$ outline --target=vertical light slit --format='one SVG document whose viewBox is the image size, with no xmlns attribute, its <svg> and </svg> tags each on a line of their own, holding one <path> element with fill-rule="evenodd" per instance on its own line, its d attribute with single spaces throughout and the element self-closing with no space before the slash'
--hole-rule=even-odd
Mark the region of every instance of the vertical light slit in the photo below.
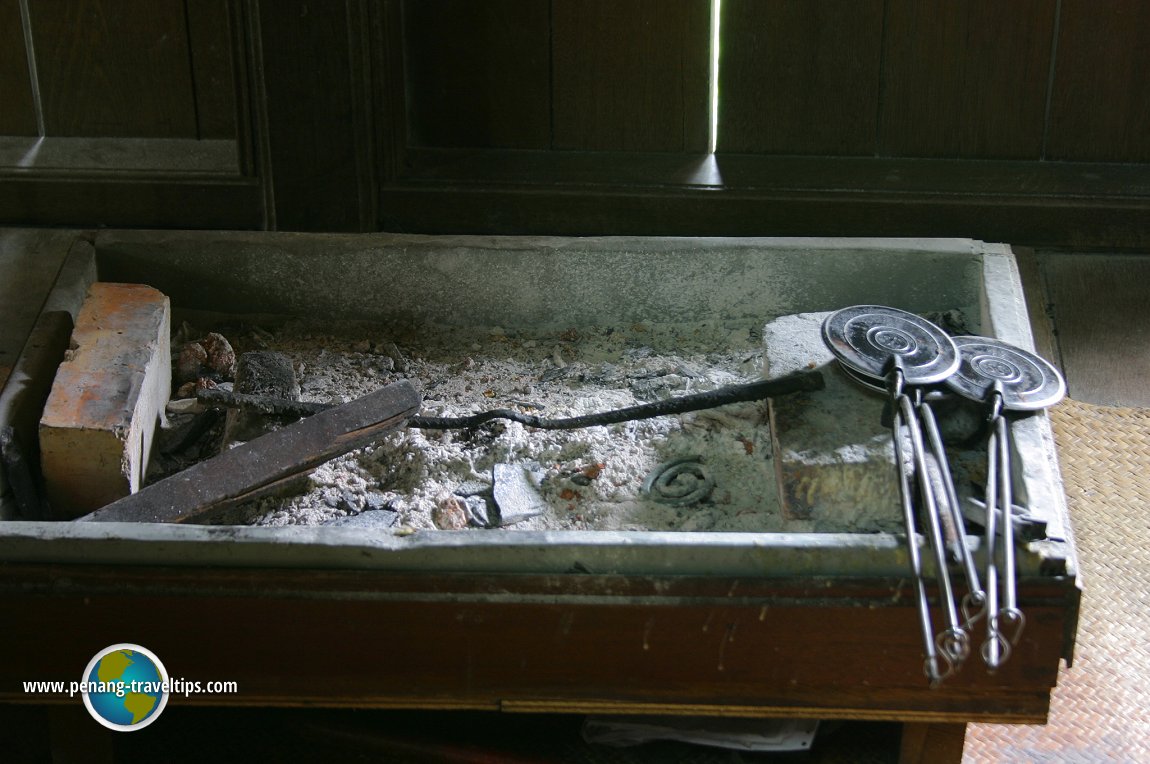
<svg viewBox="0 0 1150 764">
<path fill-rule="evenodd" d="M 19 0 L 19 7 L 29 75 L 38 136 L 42 138 L 45 136 L 45 127 L 40 86 L 33 44 L 33 40 L 28 0 Z"/>
<path fill-rule="evenodd" d="M 711 55 L 710 78 L 710 125 L 709 148 L 710 153 L 715 153 L 718 141 L 719 72 L 721 0 L 712 0 L 711 7 Z"/>
</svg>

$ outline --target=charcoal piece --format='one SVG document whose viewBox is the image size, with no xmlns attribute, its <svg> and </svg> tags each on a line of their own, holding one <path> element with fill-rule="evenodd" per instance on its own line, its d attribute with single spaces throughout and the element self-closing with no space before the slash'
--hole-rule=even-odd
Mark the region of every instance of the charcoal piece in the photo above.
<svg viewBox="0 0 1150 764">
<path fill-rule="evenodd" d="M 478 495 L 472 495 L 463 498 L 469 522 L 472 526 L 483 528 L 491 527 L 491 514 L 487 500 L 483 497 Z"/>
<path fill-rule="evenodd" d="M 403 373 L 407 370 L 407 360 L 396 344 L 392 342 L 385 342 L 378 348 L 388 357 L 392 360 L 394 372 Z"/>
<path fill-rule="evenodd" d="M 557 380 L 567 376 L 570 372 L 570 368 L 565 366 L 563 367 L 557 367 L 548 369 L 543 372 L 540 377 L 540 382 L 549 382 Z"/>
<path fill-rule="evenodd" d="M 146 483 L 151 484 L 168 477 L 218 453 L 225 419 L 224 412 L 216 409 L 208 409 L 197 413 L 168 414 L 168 426 L 157 429 L 156 446 L 148 470 Z"/>
<path fill-rule="evenodd" d="M 291 360 L 284 354 L 271 351 L 255 351 L 242 354 L 236 368 L 234 391 L 238 394 L 260 396 L 298 402 L 301 394 L 300 387 Z M 263 413 L 246 409 L 233 409 L 228 412 L 224 438 L 225 444 L 237 441 L 245 442 L 298 419 L 290 414 Z"/>
<path fill-rule="evenodd" d="M 348 490 L 342 490 L 340 493 L 339 508 L 349 512 L 354 513 L 361 511 L 364 507 L 364 501 L 362 497 Z"/>
<path fill-rule="evenodd" d="M 479 496 L 489 496 L 491 493 L 491 485 L 480 481 L 477 480 L 473 481 L 467 481 L 458 485 L 453 489 L 453 493 L 458 496 L 464 497 Z"/>
<path fill-rule="evenodd" d="M 375 492 L 368 492 L 364 497 L 364 501 L 365 511 L 371 511 L 389 509 L 389 501 L 386 495 Z"/>
</svg>

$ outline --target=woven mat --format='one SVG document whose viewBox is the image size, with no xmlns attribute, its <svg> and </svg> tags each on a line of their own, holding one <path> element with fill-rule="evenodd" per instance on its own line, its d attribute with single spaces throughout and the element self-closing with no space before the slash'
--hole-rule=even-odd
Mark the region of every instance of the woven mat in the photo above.
<svg viewBox="0 0 1150 764">
<path fill-rule="evenodd" d="M 1109 408 L 1066 400 L 1051 410 L 1063 479 L 1072 516 L 1084 589 L 1074 666 L 1061 672 L 1058 686 L 1053 693 L 1047 726 L 970 725 L 967 732 L 964 762 L 1058 762 L 1150 762 L 1150 409 Z"/>
</svg>

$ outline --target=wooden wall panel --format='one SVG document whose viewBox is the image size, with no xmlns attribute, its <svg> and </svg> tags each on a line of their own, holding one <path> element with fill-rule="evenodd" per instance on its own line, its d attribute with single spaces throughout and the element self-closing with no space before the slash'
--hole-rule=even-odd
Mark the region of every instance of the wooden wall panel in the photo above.
<svg viewBox="0 0 1150 764">
<path fill-rule="evenodd" d="M 53 177 L 0 176 L 0 224 L 4 225 L 202 229 L 260 229 L 264 227 L 263 192 L 255 180 L 202 181 L 110 176 L 76 178 L 76 174 L 60 173 Z"/>
<path fill-rule="evenodd" d="M 1049 159 L 1150 162 L 1150 4 L 1140 0 L 1112 0 L 1102 3 L 1085 0 L 1062 0 L 1057 62 L 1052 96 L 1047 155 Z"/>
<path fill-rule="evenodd" d="M 641 151 L 708 151 L 709 144 L 710 4 L 707 0 L 563 0 L 553 3 L 553 147 L 561 149 Z"/>
<path fill-rule="evenodd" d="M 260 171 L 270 175 L 274 207 L 273 227 L 283 230 L 355 231 L 370 228 L 369 200 L 363 190 L 363 180 L 372 175 L 372 162 L 365 146 L 369 139 L 355 102 L 359 92 L 352 82 L 363 76 L 359 56 L 352 52 L 351 29 L 361 29 L 367 22 L 356 14 L 358 3 L 317 3 L 306 0 L 257 0 L 261 48 L 268 167 Z"/>
<path fill-rule="evenodd" d="M 0 0 L 0 135 L 37 135 L 37 124 L 18 0 Z"/>
<path fill-rule="evenodd" d="M 235 139 L 236 131 L 237 102 L 232 57 L 233 34 L 230 25 L 229 0 L 186 0 L 188 34 L 196 113 L 197 137 L 204 139 Z"/>
<path fill-rule="evenodd" d="M 887 0 L 884 48 L 883 85 L 880 108 L 880 154 L 891 156 L 1040 159 L 1056 2 L 1052 0 L 964 0 Z"/>
<path fill-rule="evenodd" d="M 417 0 L 403 5 L 407 73 L 408 129 L 412 146 L 547 149 L 551 144 L 550 84 L 550 5 L 548 0 Z"/>
<path fill-rule="evenodd" d="M 875 151 L 883 9 L 883 0 L 768 0 L 727 0 L 722 4 L 718 147 L 719 151 L 786 154 L 873 155 Z"/>
<path fill-rule="evenodd" d="M 51 136 L 130 137 L 196 137 L 197 129 L 183 0 L 28 0 L 47 134 Z"/>
</svg>

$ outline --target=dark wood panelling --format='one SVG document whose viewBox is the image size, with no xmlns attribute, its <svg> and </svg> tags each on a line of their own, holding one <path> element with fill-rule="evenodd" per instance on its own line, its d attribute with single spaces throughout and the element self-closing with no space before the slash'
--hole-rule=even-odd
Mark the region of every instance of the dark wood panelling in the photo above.
<svg viewBox="0 0 1150 764">
<path fill-rule="evenodd" d="M 791 0 L 728 0 L 722 4 L 718 149 L 722 151 L 788 154 L 873 154 L 875 150 L 883 6 L 882 0 L 819 0 L 810 3 Z"/>
<path fill-rule="evenodd" d="M 996 160 L 958 160 L 860 157 L 788 157 L 753 155 L 684 156 L 667 153 L 557 152 L 415 149 L 407 153 L 407 178 L 413 181 L 464 184 L 563 186 L 573 189 L 589 185 L 641 190 L 676 188 L 684 192 L 694 188 L 743 192 L 801 192 L 836 190 L 845 192 L 914 195 L 945 194 L 975 197 L 1014 197 L 1048 201 L 1074 196 L 1101 202 L 1134 199 L 1150 202 L 1150 167 L 1130 164 L 1054 163 Z"/>
<path fill-rule="evenodd" d="M 409 130 L 412 146 L 550 148 L 550 107 L 550 3 L 546 0 L 496 0 L 481 3 L 470 0 L 418 0 L 402 5 L 406 51 Z"/>
<path fill-rule="evenodd" d="M 1150 79 L 1141 76 L 1150 33 L 1150 10 L 1132 0 L 1099 5 L 1063 0 L 1053 93 L 1047 100 L 1056 0 L 943 2 L 730 0 L 725 4 L 721 154 L 709 159 L 709 0 L 496 0 L 342 0 L 321 4 L 292 0 L 30 0 L 50 134 L 82 133 L 110 146 L 108 135 L 239 136 L 238 170 L 169 165 L 49 166 L 51 143 L 39 147 L 39 163 L 9 167 L 0 179 L 0 220 L 13 223 L 193 227 L 275 227 L 286 230 L 396 230 L 526 233 L 953 235 L 1061 246 L 1150 246 L 1150 163 L 1150 113 Z M 0 0 L 0 130 L 35 132 L 17 0 Z M 1085 161 L 1037 163 L 1045 128 L 1049 158 Z M 111 156 L 103 144 L 91 157 Z"/>
<path fill-rule="evenodd" d="M 372 211 L 360 190 L 364 174 L 371 176 L 368 125 L 356 119 L 360 116 L 353 101 L 360 95 L 354 84 L 364 73 L 356 68 L 362 60 L 352 52 L 350 27 L 366 25 L 357 2 L 316 3 L 305 0 L 257 0 L 262 54 L 263 95 L 266 109 L 266 138 L 274 200 L 274 227 L 283 230 L 357 231 L 366 228 Z"/>
<path fill-rule="evenodd" d="M 208 139 L 234 139 L 236 135 L 236 123 L 237 107 L 232 55 L 233 36 L 230 27 L 230 12 L 228 0 L 186 0 L 187 17 L 197 125 L 197 137 Z"/>
<path fill-rule="evenodd" d="M 21 615 L 0 632 L 0 648 L 21 653 L 21 662 L 0 662 L 0 699 L 18 699 L 25 675 L 67 680 L 71 669 L 117 638 L 134 612 L 151 614 L 133 626 L 133 637 L 181 669 L 185 678 L 236 680 L 240 691 L 223 699 L 192 695 L 188 703 L 485 708 L 523 711 L 728 713 L 736 715 L 964 722 L 971 720 L 1042 723 L 1060 657 L 1068 585 L 1023 581 L 1019 593 L 1029 621 L 1013 658 L 996 676 L 970 670 L 931 690 L 922 678 L 914 610 L 906 601 L 906 582 L 866 587 L 829 579 L 789 580 L 669 577 L 404 574 L 351 570 L 184 569 L 156 567 L 10 564 L 0 569 L 0 604 Z M 341 650 L 308 649 L 331 636 L 335 624 L 340 628 Z M 205 652 L 203 645 L 224 643 L 234 649 Z"/>
<path fill-rule="evenodd" d="M 465 174 L 443 164 L 434 171 L 442 180 L 405 179 L 381 189 L 380 224 L 383 230 L 440 233 L 696 235 L 962 237 L 1017 244 L 1150 248 L 1150 167 L 1089 164 L 1055 166 L 1045 163 L 745 156 L 721 158 L 715 171 L 688 167 L 679 156 L 652 163 L 649 156 L 601 155 L 559 167 L 549 166 L 547 155 L 518 160 L 502 174 Z M 699 172 L 713 181 L 721 177 L 723 183 L 683 184 Z"/>
<path fill-rule="evenodd" d="M 225 176 L 236 175 L 239 169 L 236 143 L 230 140 L 122 138 L 70 138 L 23 136 L 0 136 L 0 180 L 9 174 L 62 173 L 115 173 L 123 177 L 125 173 L 167 173 L 173 176 L 206 175 Z"/>
<path fill-rule="evenodd" d="M 183 0 L 30 0 L 30 14 L 47 134 L 57 136 L 196 137 L 196 120 Z"/>
<path fill-rule="evenodd" d="M 642 151 L 707 151 L 709 140 L 710 3 L 706 0 L 566 0 L 553 4 L 553 147 L 563 149 Z"/>
<path fill-rule="evenodd" d="M 377 174 L 380 183 L 387 182 L 399 176 L 402 170 L 408 148 L 407 113 L 404 54 L 402 0 L 380 0 L 369 5 L 371 35 L 374 42 L 370 48 L 372 111 L 375 117 L 374 126 Z"/>
<path fill-rule="evenodd" d="M 880 105 L 880 154 L 891 156 L 1039 159 L 1041 152 L 1056 0 L 970 0 L 961 3 L 944 0 L 887 0 L 882 93 Z"/>
<path fill-rule="evenodd" d="M 0 0 L 0 135 L 37 135 L 37 124 L 18 0 Z"/>
<path fill-rule="evenodd" d="M 1150 161 L 1150 5 L 1140 0 L 1113 0 L 1103 3 L 1086 0 L 1063 0 L 1047 149 L 1049 159 L 1121 161 Z"/>
<path fill-rule="evenodd" d="M 214 181 L 183 181 L 146 175 L 107 178 L 71 177 L 65 174 L 46 177 L 24 176 L 0 176 L 0 224 L 50 225 L 223 229 L 258 229 L 263 227 L 264 215 L 261 189 L 255 178 Z"/>
</svg>

